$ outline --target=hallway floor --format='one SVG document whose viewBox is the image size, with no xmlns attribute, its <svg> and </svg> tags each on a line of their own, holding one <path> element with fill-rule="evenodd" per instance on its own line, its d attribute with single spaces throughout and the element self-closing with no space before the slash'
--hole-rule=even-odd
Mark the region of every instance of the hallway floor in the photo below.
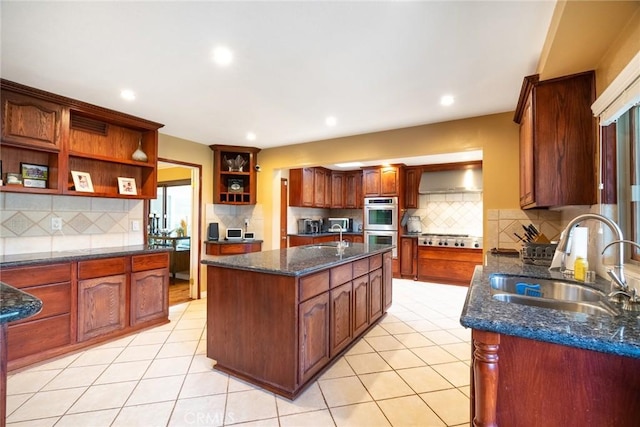
<svg viewBox="0 0 640 427">
<path fill-rule="evenodd" d="M 458 323 L 467 288 L 394 279 L 393 304 L 387 315 L 326 372 L 293 402 L 211 369 L 212 361 L 206 358 L 206 300 L 197 300 L 169 307 L 171 323 L 10 374 L 8 378 L 7 426 L 219 426 L 226 425 L 249 426 L 469 426 L 470 332 Z"/>
</svg>

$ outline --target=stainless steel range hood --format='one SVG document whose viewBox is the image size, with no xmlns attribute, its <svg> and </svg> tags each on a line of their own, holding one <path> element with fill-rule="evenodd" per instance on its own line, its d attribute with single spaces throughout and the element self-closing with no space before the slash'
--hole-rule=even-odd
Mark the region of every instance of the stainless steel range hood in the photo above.
<svg viewBox="0 0 640 427">
<path fill-rule="evenodd" d="M 420 181 L 419 190 L 419 194 L 449 193 L 478 192 L 482 192 L 482 169 L 461 169 L 457 170 L 451 170 L 423 172 Z"/>
</svg>

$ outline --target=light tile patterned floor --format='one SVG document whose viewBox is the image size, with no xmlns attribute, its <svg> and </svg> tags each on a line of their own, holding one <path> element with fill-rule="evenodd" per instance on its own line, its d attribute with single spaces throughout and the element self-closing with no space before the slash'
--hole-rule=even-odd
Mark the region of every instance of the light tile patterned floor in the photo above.
<svg viewBox="0 0 640 427">
<path fill-rule="evenodd" d="M 463 328 L 458 321 L 467 288 L 394 279 L 394 302 L 386 317 L 293 402 L 211 369 L 212 361 L 206 358 L 206 302 L 201 300 L 170 307 L 171 323 L 10 374 L 8 379 L 7 426 L 223 426 L 398 426 L 469 426 L 470 331 Z"/>
</svg>

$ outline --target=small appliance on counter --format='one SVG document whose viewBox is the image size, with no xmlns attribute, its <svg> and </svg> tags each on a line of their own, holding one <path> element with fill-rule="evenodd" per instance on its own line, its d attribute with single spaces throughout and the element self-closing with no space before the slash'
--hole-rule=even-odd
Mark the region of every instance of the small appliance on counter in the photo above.
<svg viewBox="0 0 640 427">
<path fill-rule="evenodd" d="M 418 234 L 422 232 L 421 222 L 419 216 L 409 216 L 407 220 L 407 232 L 410 234 Z"/>
<path fill-rule="evenodd" d="M 243 232 L 242 228 L 227 228 L 226 231 L 226 240 L 242 240 L 243 238 Z"/>
<path fill-rule="evenodd" d="M 339 232 L 338 228 L 333 228 L 336 224 L 340 226 L 342 232 L 352 231 L 353 223 L 353 219 L 347 218 L 327 218 L 326 225 L 328 232 Z"/>
<path fill-rule="evenodd" d="M 298 219 L 298 234 L 315 234 L 321 232 L 321 221 L 317 220 L 313 220 L 308 218 Z"/>
</svg>

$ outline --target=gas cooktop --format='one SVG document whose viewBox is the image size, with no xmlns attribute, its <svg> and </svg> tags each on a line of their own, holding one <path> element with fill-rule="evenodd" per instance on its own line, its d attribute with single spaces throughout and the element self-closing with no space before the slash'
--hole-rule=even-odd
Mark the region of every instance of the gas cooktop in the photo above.
<svg viewBox="0 0 640 427">
<path fill-rule="evenodd" d="M 478 236 L 473 236 L 466 234 L 441 234 L 423 233 L 418 239 L 418 245 L 423 246 L 434 246 L 464 249 L 482 249 L 482 237 Z"/>
</svg>

